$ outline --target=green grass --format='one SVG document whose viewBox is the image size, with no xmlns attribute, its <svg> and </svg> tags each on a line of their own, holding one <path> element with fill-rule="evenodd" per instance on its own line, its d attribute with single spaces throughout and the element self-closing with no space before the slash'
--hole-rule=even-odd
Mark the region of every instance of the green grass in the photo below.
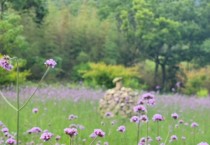
<svg viewBox="0 0 210 145">
<path fill-rule="evenodd" d="M 100 140 L 102 145 L 106 140 L 111 145 L 136 145 L 137 128 L 137 124 L 131 123 L 129 118 L 122 118 L 118 117 L 110 118 L 103 118 L 99 116 L 98 109 L 98 102 L 89 100 L 84 101 L 74 102 L 69 99 L 63 100 L 53 99 L 43 100 L 33 100 L 21 111 L 20 138 L 22 144 L 26 144 L 27 142 L 34 141 L 36 145 L 44 142 L 38 138 L 40 138 L 40 134 L 36 135 L 30 134 L 32 135 L 27 134 L 27 130 L 35 126 L 39 127 L 43 130 L 47 129 L 55 135 L 49 142 L 45 142 L 44 144 L 54 144 L 56 143 L 55 139 L 56 135 L 60 135 L 62 139 L 57 142 L 63 144 L 69 144 L 69 138 L 64 132 L 64 128 L 69 127 L 70 124 L 81 124 L 86 128 L 83 130 L 78 130 L 78 136 L 75 137 L 75 145 L 89 145 L 92 140 L 89 136 L 93 131 L 94 129 L 99 128 L 106 132 L 106 136 L 103 138 L 98 138 L 97 141 Z M 157 113 L 161 114 L 165 117 L 165 121 L 159 122 L 160 130 L 160 135 L 163 139 L 163 143 L 167 137 L 173 134 L 177 135 L 179 139 L 175 142 L 170 144 L 179 145 L 193 145 L 203 141 L 210 142 L 210 111 L 206 109 L 200 109 L 198 108 L 193 110 L 187 109 L 180 111 L 183 109 L 172 106 L 165 106 L 158 104 L 154 107 L 150 107 L 148 112 L 149 120 L 149 135 L 153 140 L 150 145 L 156 145 L 159 143 L 154 139 L 157 135 L 157 123 L 152 121 L 152 116 Z M 3 99 L 0 99 L 0 120 L 10 129 L 10 133 L 12 132 L 16 132 L 16 112 L 9 107 L 5 103 Z M 182 119 L 189 125 L 181 124 L 173 131 L 168 134 L 170 128 L 176 124 L 177 124 L 179 119 Z M 146 124 L 142 124 L 140 128 L 140 132 L 141 136 L 146 136 Z M 126 133 L 121 133 L 116 131 L 120 125 L 126 125 Z M 176 121 L 171 118 L 171 113 L 174 113 L 175 110 L 181 117 Z M 194 121 L 199 124 L 199 127 L 195 129 L 195 137 L 193 133 L 193 130 L 190 125 Z M 78 118 L 74 120 L 68 120 L 68 115 L 73 114 L 78 116 Z M 32 108 L 38 108 L 39 112 L 36 114 L 32 113 Z M 185 143 L 181 139 L 182 135 L 186 137 Z M 115 120 L 117 123 L 113 125 L 110 123 Z M 0 139 L 4 135 L 0 133 Z M 168 138 L 166 145 L 170 143 Z M 81 141 L 86 138 L 86 142 Z"/>
</svg>

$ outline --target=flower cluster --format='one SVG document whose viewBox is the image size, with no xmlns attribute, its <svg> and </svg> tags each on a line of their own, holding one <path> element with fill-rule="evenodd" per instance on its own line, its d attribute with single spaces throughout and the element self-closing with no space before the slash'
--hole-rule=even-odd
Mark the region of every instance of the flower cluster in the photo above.
<svg viewBox="0 0 210 145">
<path fill-rule="evenodd" d="M 30 129 L 26 132 L 30 134 L 34 133 L 38 133 L 42 132 L 41 128 L 37 127 L 34 127 Z"/>
<path fill-rule="evenodd" d="M 89 136 L 92 138 L 94 138 L 98 136 L 99 137 L 104 137 L 105 136 L 105 132 L 104 132 L 100 129 L 94 129 L 94 132 Z"/>
<path fill-rule="evenodd" d="M 55 67 L 57 63 L 56 64 L 55 60 L 51 59 L 49 59 L 45 61 L 47 62 L 43 63 L 48 67 L 54 68 Z"/>
<path fill-rule="evenodd" d="M 44 141 L 46 141 L 50 140 L 53 136 L 54 135 L 50 132 L 46 131 L 41 135 L 40 139 Z"/>
<path fill-rule="evenodd" d="M 65 127 L 64 132 L 71 137 L 76 136 L 78 134 L 78 130 L 75 128 L 66 128 Z"/>
<path fill-rule="evenodd" d="M 4 56 L 4 57 L 0 59 L 0 67 L 4 68 L 5 70 L 10 71 L 13 67 L 10 63 L 10 57 L 8 56 Z"/>
</svg>

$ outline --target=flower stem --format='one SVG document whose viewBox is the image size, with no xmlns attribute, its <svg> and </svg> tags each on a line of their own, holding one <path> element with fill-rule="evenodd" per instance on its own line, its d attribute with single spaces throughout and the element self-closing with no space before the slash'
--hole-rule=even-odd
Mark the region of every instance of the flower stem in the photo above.
<svg viewBox="0 0 210 145">
<path fill-rule="evenodd" d="M 138 145 L 140 134 L 140 121 L 138 122 L 137 133 L 137 143 Z"/>
<path fill-rule="evenodd" d="M 91 145 L 92 145 L 97 138 L 98 137 L 95 137 L 90 144 Z"/>
<path fill-rule="evenodd" d="M 47 74 L 50 69 L 50 67 L 48 67 L 44 74 L 39 82 L 37 87 L 30 97 L 28 99 L 24 104 L 19 110 L 19 111 L 23 109 L 28 103 L 34 95 L 39 88 L 41 83 L 46 76 Z"/>
<path fill-rule="evenodd" d="M 18 110 L 15 106 L 10 103 L 10 101 L 8 101 L 6 97 L 5 97 L 1 91 L 0 90 L 0 94 L 7 104 L 16 111 L 18 111 Z"/>
<path fill-rule="evenodd" d="M 17 125 L 17 145 L 19 144 L 19 133 L 20 125 L 19 127 L 20 123 L 20 112 L 19 108 L 20 104 L 20 100 L 19 93 L 20 95 L 19 88 L 19 66 L 18 59 L 16 59 L 17 67 L 17 75 L 16 80 L 17 78 L 16 83 L 16 87 L 17 101 L 17 123 L 16 121 Z"/>
<path fill-rule="evenodd" d="M 72 140 L 70 136 L 70 145 L 72 145 Z"/>
</svg>

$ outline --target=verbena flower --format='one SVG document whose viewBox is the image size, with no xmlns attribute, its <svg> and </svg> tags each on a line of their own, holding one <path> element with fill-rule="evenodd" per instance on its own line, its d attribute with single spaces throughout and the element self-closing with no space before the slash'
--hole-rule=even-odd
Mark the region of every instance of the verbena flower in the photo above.
<svg viewBox="0 0 210 145">
<path fill-rule="evenodd" d="M 56 141 L 59 141 L 61 138 L 62 137 L 58 135 L 55 137 Z"/>
<path fill-rule="evenodd" d="M 64 132 L 71 137 L 75 136 L 79 133 L 78 132 L 76 128 L 66 128 L 65 127 Z"/>
<path fill-rule="evenodd" d="M 50 140 L 52 138 L 53 134 L 47 131 L 43 133 L 40 138 L 41 140 L 46 141 Z"/>
<path fill-rule="evenodd" d="M 199 126 L 198 123 L 194 122 L 191 124 L 192 129 L 193 128 L 195 128 Z"/>
<path fill-rule="evenodd" d="M 6 70 L 9 71 L 14 67 L 10 64 L 10 57 L 8 56 L 4 56 L 4 57 L 0 59 L 0 67 L 1 67 Z"/>
<path fill-rule="evenodd" d="M 37 114 L 39 110 L 37 109 L 39 108 L 33 108 L 32 112 L 36 114 L 36 112 Z"/>
<path fill-rule="evenodd" d="M 110 118 L 114 116 L 112 112 L 106 112 L 104 116 L 108 118 Z"/>
<path fill-rule="evenodd" d="M 121 132 L 125 132 L 126 131 L 126 127 L 124 126 L 119 126 L 117 130 L 117 131 Z"/>
<path fill-rule="evenodd" d="M 4 127 L 0 130 L 4 133 L 9 132 L 9 129 L 6 127 Z"/>
<path fill-rule="evenodd" d="M 32 128 L 26 132 L 30 134 L 35 133 L 40 133 L 42 131 L 41 128 L 37 127 L 34 127 Z"/>
<path fill-rule="evenodd" d="M 144 122 L 148 122 L 148 118 L 147 115 L 141 115 L 139 119 L 140 119 L 140 121 Z"/>
<path fill-rule="evenodd" d="M 104 145 L 109 145 L 109 143 L 108 142 L 104 142 Z"/>
<path fill-rule="evenodd" d="M 77 115 L 71 114 L 71 116 L 70 114 L 68 119 L 71 120 L 77 119 L 79 117 Z"/>
<path fill-rule="evenodd" d="M 170 138 L 170 142 L 178 140 L 178 137 L 176 135 L 172 135 Z"/>
<path fill-rule="evenodd" d="M 178 119 L 179 115 L 177 113 L 173 113 L 172 115 L 171 113 L 171 117 L 174 119 Z"/>
<path fill-rule="evenodd" d="M 105 132 L 104 132 L 100 129 L 95 129 L 94 132 L 98 137 L 104 137 L 105 136 Z"/>
<path fill-rule="evenodd" d="M 202 142 L 198 144 L 196 145 L 210 145 L 206 142 Z"/>
<path fill-rule="evenodd" d="M 130 122 L 139 123 L 140 119 L 138 116 L 133 116 L 130 118 Z"/>
<path fill-rule="evenodd" d="M 16 140 L 12 138 L 10 138 L 6 140 L 6 143 L 10 145 L 15 145 L 16 144 Z"/>
<path fill-rule="evenodd" d="M 138 112 L 143 113 L 147 112 L 146 108 L 142 105 L 138 105 L 133 107 L 134 112 Z"/>
<path fill-rule="evenodd" d="M 142 95 L 142 99 L 145 100 L 147 100 L 154 99 L 154 95 L 151 93 L 146 93 Z"/>
<path fill-rule="evenodd" d="M 152 121 L 163 121 L 164 119 L 162 115 L 160 114 L 155 114 L 152 119 L 154 120 Z"/>
<path fill-rule="evenodd" d="M 156 139 L 159 143 L 162 139 L 159 135 L 157 138 L 156 136 Z"/>
<path fill-rule="evenodd" d="M 48 67 L 54 68 L 55 67 L 57 63 L 52 59 L 47 59 L 49 60 L 46 60 L 44 64 Z"/>
<path fill-rule="evenodd" d="M 92 138 L 96 138 L 97 136 L 94 132 L 90 134 L 91 139 Z"/>
</svg>

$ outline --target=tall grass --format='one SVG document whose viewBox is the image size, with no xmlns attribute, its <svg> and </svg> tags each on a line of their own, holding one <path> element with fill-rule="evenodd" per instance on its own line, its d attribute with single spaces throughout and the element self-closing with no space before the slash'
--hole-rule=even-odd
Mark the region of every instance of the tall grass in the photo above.
<svg viewBox="0 0 210 145">
<path fill-rule="evenodd" d="M 20 140 L 23 145 L 32 142 L 39 144 L 44 143 L 40 138 L 40 134 L 28 134 L 26 131 L 36 126 L 39 127 L 43 130 L 47 130 L 53 133 L 53 138 L 43 144 L 69 144 L 69 137 L 64 132 L 64 128 L 68 127 L 73 124 L 85 126 L 84 128 L 78 129 L 78 135 L 74 139 L 74 143 L 77 145 L 89 145 L 92 140 L 93 139 L 89 137 L 93 130 L 100 127 L 106 134 L 104 138 L 97 138 L 96 143 L 100 140 L 102 145 L 105 141 L 112 145 L 136 145 L 136 140 L 137 124 L 130 122 L 129 118 L 123 118 L 119 116 L 116 116 L 112 118 L 105 118 L 100 116 L 98 110 L 98 101 L 104 94 L 104 92 L 95 90 L 91 90 L 83 88 L 75 88 L 73 89 L 68 87 L 62 86 L 53 87 L 52 85 L 47 87 L 44 87 L 39 90 L 36 95 L 20 114 Z M 157 137 L 157 123 L 152 121 L 153 115 L 159 113 L 164 116 L 165 120 L 159 123 L 159 134 L 163 140 L 161 142 L 166 141 L 166 144 L 183 145 L 190 145 L 197 144 L 203 141 L 210 143 L 210 101 L 208 98 L 202 99 L 197 99 L 193 97 L 189 98 L 175 94 L 173 95 L 156 95 L 156 106 L 147 108 L 149 120 L 148 129 L 148 135 L 154 140 L 149 144 L 154 145 L 161 144 L 154 139 Z M 14 111 L 0 99 L 0 121 L 2 121 L 6 127 L 10 128 L 10 133 L 15 133 L 16 129 L 16 117 Z M 24 87 L 20 93 L 20 99 L 22 99 L 33 91 L 33 87 Z M 147 136 L 147 123 L 140 123 L 140 138 Z M 5 89 L 4 94 L 15 104 L 15 96 L 13 96 L 13 89 Z M 192 133 L 194 129 L 190 126 L 192 122 L 196 122 L 200 125 L 195 130 L 195 134 Z M 117 131 L 117 128 L 122 125 L 126 126 L 126 131 L 123 133 Z M 169 143 L 170 136 L 175 134 L 179 140 Z M 175 112 L 180 115 L 176 121 L 170 115 Z M 79 117 L 70 121 L 68 117 L 72 114 L 76 115 Z M 32 112 L 33 108 L 38 108 L 39 112 L 35 113 Z M 2 133 L 0 133 L 0 140 L 6 139 Z M 62 136 L 60 140 L 56 141 L 56 135 Z M 183 124 L 179 124 L 179 120 L 184 120 Z M 182 137 L 186 137 L 186 140 L 182 140 Z"/>
</svg>

